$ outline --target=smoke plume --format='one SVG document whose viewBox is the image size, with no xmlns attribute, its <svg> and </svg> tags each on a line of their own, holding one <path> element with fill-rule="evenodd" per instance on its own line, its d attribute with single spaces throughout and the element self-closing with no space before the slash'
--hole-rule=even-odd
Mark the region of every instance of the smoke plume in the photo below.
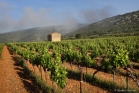
<svg viewBox="0 0 139 93">
<path fill-rule="evenodd" d="M 63 28 L 68 30 L 69 31 L 73 31 L 73 30 L 78 28 L 78 23 L 92 23 L 103 19 L 111 16 L 112 15 L 112 11 L 110 7 L 104 7 L 101 9 L 95 9 L 97 10 L 91 9 L 86 9 L 77 11 L 76 16 L 76 17 L 72 15 L 75 15 L 73 11 L 72 13 L 72 9 L 70 12 L 60 13 L 57 14 L 52 16 L 53 13 L 51 12 L 54 11 L 49 8 L 41 8 L 37 10 L 35 10 L 31 7 L 25 7 L 22 12 L 22 15 L 17 19 L 13 18 L 10 12 L 12 12 L 12 9 L 10 5 L 5 2 L 0 2 L 0 33 L 3 33 L 13 31 L 25 29 L 36 27 L 42 27 L 54 25 L 63 25 Z M 58 16 L 57 15 L 62 17 L 59 18 L 53 16 Z"/>
<path fill-rule="evenodd" d="M 92 23 L 96 22 L 105 18 L 111 17 L 113 15 L 112 10 L 113 12 L 113 8 L 110 6 L 105 6 L 107 7 L 103 7 L 102 9 L 91 9 L 85 10 L 85 9 L 80 11 L 80 13 L 79 13 L 86 23 Z"/>
</svg>

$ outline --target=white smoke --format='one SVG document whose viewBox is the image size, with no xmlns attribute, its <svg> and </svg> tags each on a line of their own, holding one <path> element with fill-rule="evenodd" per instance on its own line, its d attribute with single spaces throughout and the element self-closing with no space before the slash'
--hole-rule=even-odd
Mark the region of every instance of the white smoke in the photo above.
<svg viewBox="0 0 139 93">
<path fill-rule="evenodd" d="M 75 29 L 77 28 L 77 24 L 80 23 L 80 18 L 81 20 L 83 19 L 85 23 L 92 23 L 100 20 L 104 18 L 106 18 L 112 15 L 111 11 L 109 7 L 103 7 L 105 8 L 94 10 L 93 8 L 92 10 L 86 9 L 78 11 L 77 12 L 77 17 L 74 17 L 74 12 L 72 12 L 72 10 L 69 12 L 65 11 L 65 13 L 59 13 L 53 16 L 52 16 L 52 10 L 49 8 L 41 8 L 37 10 L 35 10 L 31 7 L 25 7 L 22 12 L 23 12 L 21 16 L 16 20 L 13 18 L 12 17 L 10 14 L 12 8 L 10 8 L 10 5 L 5 2 L 0 2 L 0 33 L 4 33 L 6 32 L 19 30 L 31 28 L 36 27 L 43 27 L 53 25 L 64 25 L 64 28 L 70 31 Z M 60 18 L 54 17 L 54 16 L 58 16 L 57 15 L 61 16 Z"/>
<path fill-rule="evenodd" d="M 109 6 L 105 6 L 107 7 L 103 7 L 102 9 L 86 9 L 88 10 L 85 9 L 80 11 L 80 13 L 79 13 L 86 23 L 92 23 L 96 22 L 105 18 L 111 17 L 113 15 L 112 10 L 113 12 L 113 7 Z"/>
</svg>

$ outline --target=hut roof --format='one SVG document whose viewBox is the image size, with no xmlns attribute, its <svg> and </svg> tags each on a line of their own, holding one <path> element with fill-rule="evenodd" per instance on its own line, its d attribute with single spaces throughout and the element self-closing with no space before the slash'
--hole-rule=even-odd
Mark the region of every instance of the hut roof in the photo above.
<svg viewBox="0 0 139 93">
<path fill-rule="evenodd" d="M 57 34 L 61 34 L 57 32 L 53 32 L 47 35 Z"/>
</svg>

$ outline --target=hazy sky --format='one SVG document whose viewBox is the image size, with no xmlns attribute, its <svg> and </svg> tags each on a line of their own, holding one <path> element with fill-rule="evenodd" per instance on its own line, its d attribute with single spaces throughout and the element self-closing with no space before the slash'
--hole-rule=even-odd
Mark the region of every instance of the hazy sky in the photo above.
<svg viewBox="0 0 139 93">
<path fill-rule="evenodd" d="M 35 27 L 40 27 L 54 25 L 63 25 L 61 24 L 67 25 L 70 27 L 74 26 L 78 23 L 91 23 L 113 16 L 130 12 L 139 10 L 139 0 L 0 0 L 0 33 L 1 33 L 18 30 L 23 29 L 25 29 Z"/>
</svg>

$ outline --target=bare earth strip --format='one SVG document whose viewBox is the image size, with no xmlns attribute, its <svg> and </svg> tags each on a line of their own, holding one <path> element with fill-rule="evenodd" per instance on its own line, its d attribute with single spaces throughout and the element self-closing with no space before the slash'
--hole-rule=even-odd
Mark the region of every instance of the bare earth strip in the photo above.
<svg viewBox="0 0 139 93">
<path fill-rule="evenodd" d="M 29 79 L 29 78 L 26 77 L 26 75 L 24 75 L 23 70 L 24 69 L 20 67 L 16 65 L 15 66 L 15 62 L 12 57 L 12 56 L 7 48 L 7 46 L 4 46 L 2 53 L 2 58 L 0 60 L 0 93 L 39 93 L 39 90 L 36 89 L 34 85 L 33 87 L 33 85 Z"/>
</svg>

